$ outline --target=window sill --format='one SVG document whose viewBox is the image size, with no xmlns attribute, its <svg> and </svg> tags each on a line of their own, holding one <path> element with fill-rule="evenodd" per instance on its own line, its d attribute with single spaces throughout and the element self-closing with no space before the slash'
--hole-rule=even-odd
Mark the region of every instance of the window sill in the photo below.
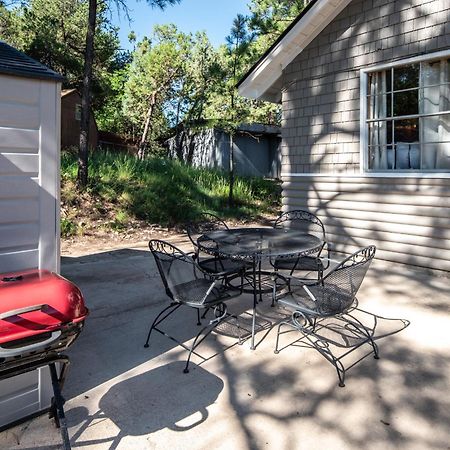
<svg viewBox="0 0 450 450">
<path fill-rule="evenodd" d="M 336 173 L 281 173 L 281 178 L 298 177 L 312 177 L 335 178 L 394 178 L 431 179 L 450 179 L 450 172 L 394 172 L 396 173 L 388 172 L 370 172 L 352 173 L 338 172 Z"/>
</svg>

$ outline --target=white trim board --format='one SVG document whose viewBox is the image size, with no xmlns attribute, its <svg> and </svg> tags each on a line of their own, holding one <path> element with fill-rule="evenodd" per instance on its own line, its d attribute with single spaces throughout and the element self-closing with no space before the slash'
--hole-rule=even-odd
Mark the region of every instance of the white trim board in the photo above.
<svg viewBox="0 0 450 450">
<path fill-rule="evenodd" d="M 368 172 L 353 174 L 346 174 L 342 172 L 338 173 L 281 173 L 281 178 L 294 177 L 307 177 L 311 178 L 315 177 L 332 178 L 397 178 L 436 179 L 450 179 L 450 172 L 436 173 L 403 173 L 399 172 L 395 173 L 368 173 Z"/>
<path fill-rule="evenodd" d="M 280 99 L 269 96 L 264 97 L 265 95 L 281 76 L 284 68 L 290 64 L 352 0 L 318 0 L 295 25 L 271 50 L 244 79 L 238 89 L 239 94 L 245 97 L 256 99 L 263 99 L 276 103 Z"/>
</svg>

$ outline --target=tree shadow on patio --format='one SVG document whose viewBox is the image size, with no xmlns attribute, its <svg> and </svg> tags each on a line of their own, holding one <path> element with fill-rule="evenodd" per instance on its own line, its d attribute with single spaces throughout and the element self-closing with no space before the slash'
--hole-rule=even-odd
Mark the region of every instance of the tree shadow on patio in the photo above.
<svg viewBox="0 0 450 450">
<path fill-rule="evenodd" d="M 220 378 L 196 365 L 191 365 L 196 376 L 187 376 L 181 372 L 185 364 L 181 361 L 177 361 L 126 379 L 115 384 L 104 394 L 99 403 L 100 409 L 93 414 L 89 414 L 86 408 L 81 407 L 68 410 L 67 414 L 71 421 L 80 425 L 71 440 L 74 446 L 94 446 L 103 443 L 110 443 L 109 450 L 115 449 L 124 437 L 146 435 L 167 428 L 174 431 L 181 432 L 194 428 L 207 420 L 209 416 L 207 407 L 215 402 L 223 389 L 224 383 Z M 115 425 L 111 427 L 111 436 L 99 440 L 83 437 L 86 432 L 92 425 L 100 420 L 109 420 Z M 114 435 L 116 428 L 119 432 Z"/>
</svg>

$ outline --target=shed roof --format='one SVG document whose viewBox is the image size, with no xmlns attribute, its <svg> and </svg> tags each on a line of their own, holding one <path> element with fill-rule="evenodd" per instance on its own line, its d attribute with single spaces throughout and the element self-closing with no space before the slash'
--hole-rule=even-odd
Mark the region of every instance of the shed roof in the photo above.
<svg viewBox="0 0 450 450">
<path fill-rule="evenodd" d="M 276 103 L 281 102 L 282 74 L 285 67 L 292 62 L 295 57 L 304 50 L 316 36 L 349 4 L 352 0 L 311 0 L 299 15 L 240 80 L 237 85 L 239 93 L 245 97 L 270 101 Z"/>
<path fill-rule="evenodd" d="M 23 53 L 14 48 L 2 41 L 0 41 L 0 73 L 4 74 L 30 78 L 49 79 L 56 81 L 63 81 L 64 77 Z"/>
</svg>

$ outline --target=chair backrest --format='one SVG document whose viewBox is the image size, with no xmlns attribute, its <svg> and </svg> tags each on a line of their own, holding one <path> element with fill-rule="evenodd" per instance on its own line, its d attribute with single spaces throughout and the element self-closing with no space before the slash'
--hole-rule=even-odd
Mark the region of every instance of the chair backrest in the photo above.
<svg viewBox="0 0 450 450">
<path fill-rule="evenodd" d="M 331 302 L 326 307 L 332 312 L 343 312 L 351 306 L 362 283 L 369 267 L 375 255 L 376 247 L 372 245 L 357 251 L 345 259 L 325 276 L 321 281 L 322 289 L 328 302 Z"/>
<path fill-rule="evenodd" d="M 177 300 L 177 291 L 176 287 L 196 279 L 196 271 L 195 264 L 191 257 L 176 247 L 166 241 L 154 239 L 149 241 L 149 248 L 153 255 L 160 275 L 166 290 L 166 294 L 173 300 Z"/>
<path fill-rule="evenodd" d="M 213 214 L 207 213 L 202 213 L 199 220 L 195 222 L 189 223 L 186 228 L 188 236 L 195 248 L 197 248 L 197 239 L 202 235 L 208 232 L 215 231 L 224 230 L 228 230 L 229 228 L 223 220 L 217 216 Z"/>
<path fill-rule="evenodd" d="M 321 220 L 314 214 L 304 210 L 293 210 L 282 213 L 276 220 L 274 224 L 274 228 L 280 228 L 285 227 L 297 230 L 300 230 L 318 237 L 325 242 L 325 228 Z"/>
</svg>

